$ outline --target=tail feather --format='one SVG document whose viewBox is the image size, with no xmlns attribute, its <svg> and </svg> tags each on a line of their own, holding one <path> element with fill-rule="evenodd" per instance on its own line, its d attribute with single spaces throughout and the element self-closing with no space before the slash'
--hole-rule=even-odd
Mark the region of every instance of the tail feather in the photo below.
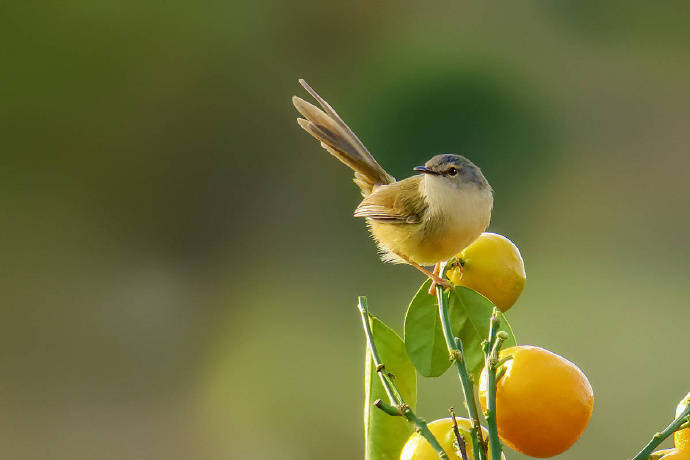
<svg viewBox="0 0 690 460">
<path fill-rule="evenodd" d="M 358 138 L 326 101 L 321 98 L 305 81 L 300 79 L 302 86 L 317 100 L 324 110 L 318 108 L 312 104 L 296 96 L 293 96 L 293 103 L 295 107 L 306 119 L 298 118 L 298 124 L 307 132 L 320 141 L 322 147 L 349 167 L 355 171 L 355 183 L 361 188 L 363 195 L 368 195 L 375 185 L 392 183 L 395 179 L 387 173 L 377 162 Z"/>
</svg>

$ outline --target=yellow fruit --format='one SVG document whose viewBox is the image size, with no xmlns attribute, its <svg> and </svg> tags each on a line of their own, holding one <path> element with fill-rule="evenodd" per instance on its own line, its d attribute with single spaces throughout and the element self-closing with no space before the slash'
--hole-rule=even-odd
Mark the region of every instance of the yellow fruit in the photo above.
<svg viewBox="0 0 690 460">
<path fill-rule="evenodd" d="M 676 431 L 674 434 L 674 444 L 676 448 L 685 450 L 690 451 L 690 427 L 682 430 Z M 679 417 L 680 415 L 690 402 L 690 392 L 677 406 L 675 416 Z"/>
<path fill-rule="evenodd" d="M 453 429 L 452 419 L 449 417 L 428 423 L 428 427 L 448 455 L 450 460 L 460 460 L 463 458 L 458 455 L 454 446 L 456 439 Z M 420 434 L 415 433 L 410 436 L 403 449 L 401 455 L 400 460 L 438 460 L 438 456 L 436 452 Z M 465 442 L 468 459 L 473 460 L 475 457 L 472 448 L 472 444 L 470 434 L 471 423 L 468 419 L 456 417 L 459 431 Z M 483 427 L 484 439 L 488 439 L 488 433 Z M 505 460 L 505 455 L 501 457 Z"/>
<path fill-rule="evenodd" d="M 480 293 L 489 299 L 503 312 L 507 311 L 516 301 L 524 288 L 526 277 L 523 259 L 517 247 L 506 237 L 493 233 L 482 233 L 479 238 L 462 251 L 458 256 L 464 264 L 462 268 L 453 268 L 447 271 L 448 278 L 456 285 L 466 286 Z"/>
<path fill-rule="evenodd" d="M 670 449 L 667 454 L 660 458 L 660 460 L 690 460 L 690 451 L 683 449 Z"/>
<path fill-rule="evenodd" d="M 496 399 L 497 425 L 499 436 L 504 443 L 516 451 L 535 457 L 543 458 L 553 456 L 564 452 L 579 438 L 586 428 L 593 409 L 593 392 L 588 379 L 578 367 L 564 358 L 542 348 L 531 346 L 516 346 L 501 351 L 499 357 L 513 356 L 503 364 L 505 372 L 498 382 L 496 388 Z M 485 368 L 480 376 L 479 391 L 479 401 L 484 411 L 487 407 L 487 372 Z"/>
</svg>

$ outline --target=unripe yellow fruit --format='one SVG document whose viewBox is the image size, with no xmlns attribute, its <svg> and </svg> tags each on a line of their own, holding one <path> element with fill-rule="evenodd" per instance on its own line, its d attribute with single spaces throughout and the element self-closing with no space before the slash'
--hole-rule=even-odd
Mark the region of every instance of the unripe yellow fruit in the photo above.
<svg viewBox="0 0 690 460">
<path fill-rule="evenodd" d="M 452 418 L 449 417 L 428 423 L 429 429 L 444 450 L 449 456 L 449 460 L 462 460 L 462 457 L 458 455 L 454 446 L 456 438 L 453 428 Z M 400 460 L 438 460 L 438 454 L 420 434 L 415 433 L 410 436 L 403 449 L 401 455 Z M 468 459 L 475 460 L 470 434 L 471 424 L 470 420 L 456 416 L 456 420 L 461 436 L 465 442 Z M 482 427 L 485 441 L 488 436 L 486 429 Z M 501 459 L 506 460 L 503 454 Z"/>
<path fill-rule="evenodd" d="M 518 249 L 514 243 L 504 236 L 493 233 L 482 233 L 479 238 L 462 251 L 458 256 L 463 262 L 462 269 L 455 267 L 447 270 L 447 276 L 454 284 L 468 287 L 480 293 L 489 299 L 503 312 L 507 311 L 516 301 L 524 288 L 526 277 L 524 262 Z"/>
<path fill-rule="evenodd" d="M 685 450 L 690 451 L 690 428 L 685 428 L 685 429 L 674 432 L 674 444 L 676 448 Z M 690 403 L 690 392 L 677 406 L 675 416 L 679 417 L 680 415 Z"/>
<path fill-rule="evenodd" d="M 496 384 L 496 413 L 498 433 L 502 441 L 514 450 L 533 457 L 544 458 L 559 454 L 571 447 L 582 434 L 587 426 L 593 410 L 593 395 L 592 388 L 586 376 L 576 365 L 562 357 L 540 347 L 528 346 L 517 346 L 502 350 L 499 354 L 499 360 L 512 355 L 502 366 L 506 371 Z M 479 389 L 479 401 L 483 410 L 487 408 L 488 377 L 486 367 L 480 376 Z"/>
</svg>

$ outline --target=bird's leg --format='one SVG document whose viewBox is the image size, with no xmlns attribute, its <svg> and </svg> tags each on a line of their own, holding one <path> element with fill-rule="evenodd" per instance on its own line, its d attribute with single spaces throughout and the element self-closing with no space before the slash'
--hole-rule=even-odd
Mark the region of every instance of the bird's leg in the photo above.
<svg viewBox="0 0 690 460">
<path fill-rule="evenodd" d="M 430 295 L 435 295 L 436 291 L 437 282 L 436 281 L 432 279 L 432 282 L 428 291 L 429 296 Z M 440 272 L 441 264 L 439 261 L 438 263 L 436 263 L 434 267 L 433 274 L 438 276 Z"/>
<path fill-rule="evenodd" d="M 438 285 L 449 288 L 453 288 L 454 286 L 451 282 L 442 278 L 438 275 L 437 268 L 440 268 L 440 264 L 436 264 L 434 272 L 432 272 L 408 258 L 408 257 L 398 253 L 394 253 L 399 257 L 405 261 L 410 265 L 422 272 L 432 280 L 432 285 Z"/>
</svg>

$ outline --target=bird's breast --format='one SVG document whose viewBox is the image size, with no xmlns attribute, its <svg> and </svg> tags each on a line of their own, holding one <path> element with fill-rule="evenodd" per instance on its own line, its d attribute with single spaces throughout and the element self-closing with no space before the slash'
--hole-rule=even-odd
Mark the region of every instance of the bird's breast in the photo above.
<svg viewBox="0 0 690 460">
<path fill-rule="evenodd" d="M 484 190 L 474 187 L 459 189 L 448 187 L 442 192 L 426 196 L 428 206 L 419 224 L 396 224 L 371 221 L 370 226 L 373 235 L 385 253 L 390 253 L 383 260 L 396 261 L 390 254 L 401 254 L 422 265 L 430 265 L 451 259 L 472 242 L 486 229 L 490 221 L 493 198 L 490 190 Z"/>
<path fill-rule="evenodd" d="M 489 225 L 493 203 L 491 192 L 473 188 L 450 193 L 440 200 L 436 202 L 436 206 L 430 207 L 429 212 L 425 238 L 420 243 L 420 248 L 428 248 L 426 256 L 431 256 L 438 261 L 445 261 L 455 256 L 477 238 Z M 425 263 L 434 262 L 428 259 Z"/>
</svg>

